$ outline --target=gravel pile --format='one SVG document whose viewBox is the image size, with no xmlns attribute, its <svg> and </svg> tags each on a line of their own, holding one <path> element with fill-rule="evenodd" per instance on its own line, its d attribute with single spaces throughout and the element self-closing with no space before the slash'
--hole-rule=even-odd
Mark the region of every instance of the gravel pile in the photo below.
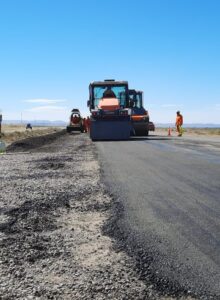
<svg viewBox="0 0 220 300">
<path fill-rule="evenodd" d="M 114 247 L 114 241 L 108 236 L 103 234 L 103 226 L 110 217 L 112 201 L 100 182 L 100 171 L 94 146 L 86 135 L 68 135 L 63 132 L 46 138 L 45 137 L 18 142 L 9 147 L 6 155 L 0 155 L 0 299 L 152 299 L 156 298 L 151 286 L 147 286 L 136 274 L 133 260 L 122 251 Z"/>
</svg>

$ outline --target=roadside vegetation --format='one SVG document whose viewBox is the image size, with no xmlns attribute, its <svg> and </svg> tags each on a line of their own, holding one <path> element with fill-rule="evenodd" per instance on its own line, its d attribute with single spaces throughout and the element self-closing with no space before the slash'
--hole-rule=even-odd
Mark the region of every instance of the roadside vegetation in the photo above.
<svg viewBox="0 0 220 300">
<path fill-rule="evenodd" d="M 220 128 L 187 128 L 185 129 L 184 129 L 186 133 L 193 133 L 199 135 L 220 135 Z"/>
</svg>

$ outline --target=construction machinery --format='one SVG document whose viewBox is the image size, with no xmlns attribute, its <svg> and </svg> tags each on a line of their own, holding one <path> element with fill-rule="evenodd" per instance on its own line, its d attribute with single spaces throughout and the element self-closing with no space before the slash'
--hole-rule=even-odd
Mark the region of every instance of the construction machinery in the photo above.
<svg viewBox="0 0 220 300">
<path fill-rule="evenodd" d="M 143 135 L 147 136 L 149 133 L 149 116 L 148 112 L 143 106 L 143 92 L 141 91 L 137 91 L 133 89 L 129 89 L 129 106 L 131 109 L 131 116 L 133 132 L 134 135 Z"/>
<path fill-rule="evenodd" d="M 69 124 L 66 128 L 67 132 L 78 131 L 82 132 L 84 131 L 83 122 L 83 118 L 81 116 L 79 109 L 73 109 L 71 112 L 70 120 Z"/>
<path fill-rule="evenodd" d="M 149 122 L 149 131 L 155 131 L 155 124 L 153 122 Z"/>
<path fill-rule="evenodd" d="M 132 130 L 131 119 L 131 110 L 129 107 L 129 90 L 127 81 L 116 81 L 112 79 L 108 79 L 108 80 L 92 82 L 89 86 L 89 99 L 87 103 L 91 113 L 90 122 L 90 136 L 92 140 L 125 140 L 129 139 Z"/>
</svg>

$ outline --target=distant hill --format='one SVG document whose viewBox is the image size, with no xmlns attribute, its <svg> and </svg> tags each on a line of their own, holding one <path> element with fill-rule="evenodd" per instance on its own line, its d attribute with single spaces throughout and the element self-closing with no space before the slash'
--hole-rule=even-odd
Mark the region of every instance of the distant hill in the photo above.
<svg viewBox="0 0 220 300">
<path fill-rule="evenodd" d="M 21 120 L 3 120 L 2 124 L 6 124 L 21 125 L 26 125 L 27 123 L 31 123 L 33 127 L 34 126 L 66 126 L 67 124 L 67 123 L 63 121 L 59 120 L 55 121 L 43 120 L 22 120 L 22 123 Z"/>
</svg>

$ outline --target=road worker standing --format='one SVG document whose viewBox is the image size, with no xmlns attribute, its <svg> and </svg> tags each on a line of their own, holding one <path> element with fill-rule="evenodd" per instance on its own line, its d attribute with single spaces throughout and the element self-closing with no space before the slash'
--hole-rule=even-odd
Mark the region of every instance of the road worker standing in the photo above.
<svg viewBox="0 0 220 300">
<path fill-rule="evenodd" d="M 87 117 L 86 122 L 87 132 L 89 133 L 90 132 L 90 128 L 91 122 L 89 117 Z"/>
<path fill-rule="evenodd" d="M 182 137 L 182 132 L 183 132 L 182 128 L 183 122 L 183 117 L 180 113 L 180 111 L 177 111 L 176 114 L 176 129 L 178 133 L 179 138 L 181 135 Z"/>
<path fill-rule="evenodd" d="M 0 138 L 1 136 L 1 129 L 2 119 L 2 115 L 0 111 Z"/>
<path fill-rule="evenodd" d="M 83 118 L 83 132 L 87 133 L 87 122 L 86 118 Z"/>
</svg>

